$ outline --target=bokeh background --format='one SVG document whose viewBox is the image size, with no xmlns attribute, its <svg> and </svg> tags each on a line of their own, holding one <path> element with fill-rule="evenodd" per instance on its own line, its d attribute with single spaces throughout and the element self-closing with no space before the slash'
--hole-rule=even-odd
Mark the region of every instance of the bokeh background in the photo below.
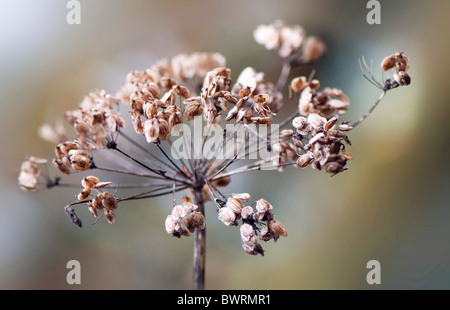
<svg viewBox="0 0 450 310">
<path fill-rule="evenodd" d="M 75 190 L 65 189 L 30 193 L 21 191 L 16 183 L 21 162 L 29 155 L 52 158 L 54 146 L 38 138 L 37 129 L 43 123 L 62 119 L 62 113 L 75 107 L 90 90 L 103 88 L 112 93 L 120 87 L 128 71 L 148 68 L 155 60 L 183 52 L 218 51 L 225 55 L 235 78 L 244 67 L 251 66 L 266 72 L 268 79 L 277 80 L 280 65 L 272 55 L 253 41 L 252 32 L 257 25 L 279 19 L 304 26 L 307 33 L 323 37 L 330 51 L 318 64 L 295 72 L 306 75 L 314 68 L 323 85 L 341 88 L 351 99 L 351 106 L 344 119 L 355 120 L 369 108 L 380 93 L 360 75 L 357 59 L 363 55 L 378 65 L 383 57 L 396 51 L 403 51 L 410 57 L 412 85 L 391 91 L 372 115 L 351 134 L 353 160 L 349 163 L 350 170 L 333 178 L 313 170 L 288 169 L 283 173 L 263 171 L 235 177 L 226 192 L 250 192 L 254 198 L 264 197 L 274 205 L 277 219 L 285 224 L 290 236 L 263 245 L 267 252 L 264 257 L 249 256 L 241 250 L 238 227 L 228 227 L 217 221 L 214 206 L 208 205 L 206 288 L 211 289 L 450 289 L 449 128 L 449 23 L 450 5 L 449 1 L 381 1 L 381 25 L 367 25 L 365 1 L 297 1 L 200 0 L 155 1 L 81 0 L 81 25 L 67 25 L 65 0 L 0 0 L 0 147 L 0 289 L 190 289 L 191 285 L 193 238 L 176 239 L 166 234 L 163 222 L 171 207 L 171 197 L 127 204 L 119 208 L 114 226 L 102 221 L 92 226 L 88 212 L 79 212 L 86 225 L 81 230 L 73 225 L 63 212 L 63 206 L 74 199 Z M 82 285 L 72 287 L 66 283 L 66 262 L 73 259 L 79 260 L 82 268 Z M 381 263 L 381 285 L 371 286 L 366 283 L 366 263 L 373 258 Z"/>
</svg>

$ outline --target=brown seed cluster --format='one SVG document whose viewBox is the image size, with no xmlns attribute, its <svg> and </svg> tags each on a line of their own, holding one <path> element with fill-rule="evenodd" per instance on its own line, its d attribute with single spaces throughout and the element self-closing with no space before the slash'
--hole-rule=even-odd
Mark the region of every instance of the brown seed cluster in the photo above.
<svg viewBox="0 0 450 310">
<path fill-rule="evenodd" d="M 167 217 L 165 222 L 165 226 L 167 233 L 179 238 L 182 236 L 188 236 L 192 233 L 197 229 L 205 229 L 205 219 L 201 212 L 194 211 L 199 207 L 186 200 L 180 205 L 175 205 L 170 213 Z"/>
<path fill-rule="evenodd" d="M 56 144 L 53 166 L 65 175 L 92 169 L 145 178 L 145 183 L 118 184 L 115 194 L 106 189 L 113 182 L 101 182 L 97 176 L 82 176 L 82 189 L 76 196 L 78 200 L 66 206 L 65 210 L 75 224 L 82 226 L 72 207 L 86 204 L 95 218 L 105 217 L 109 223 L 115 223 L 118 202 L 157 197 L 185 190 L 191 199 L 185 197 L 180 205 L 175 204 L 165 221 L 166 232 L 176 237 L 188 236 L 192 233 L 203 234 L 205 227 L 204 206 L 211 200 L 218 208 L 218 219 L 228 226 L 239 226 L 242 248 L 251 255 L 264 254 L 260 241 L 278 240 L 280 236 L 287 237 L 286 228 L 274 218 L 273 206 L 262 198 L 249 205 L 250 195 L 246 193 L 223 195 L 218 188 L 228 186 L 232 176 L 240 173 L 271 168 L 282 171 L 289 166 L 322 170 L 333 176 L 346 170 L 347 161 L 353 157 L 344 150 L 350 143 L 347 134 L 370 114 L 374 107 L 380 102 L 387 90 L 410 84 L 408 57 L 402 53 L 395 53 L 383 59 L 381 66 L 384 71 L 396 69 L 392 76 L 381 83 L 374 78 L 372 70 L 363 59 L 364 66 L 360 63 L 363 76 L 383 92 L 372 108 L 355 123 L 340 122 L 339 117 L 347 111 L 350 101 L 341 89 L 326 87 L 322 89 L 318 78 L 298 76 L 287 82 L 293 69 L 299 65 L 312 63 L 324 54 L 326 46 L 319 38 L 307 35 L 303 28 L 297 25 L 288 25 L 281 21 L 276 21 L 271 24 L 258 26 L 253 35 L 256 41 L 277 54 L 282 62 L 282 70 L 277 82 L 251 67 L 244 67 L 234 82 L 224 56 L 218 53 L 203 53 L 181 54 L 170 59 L 162 59 L 146 70 L 136 70 L 129 73 L 121 89 L 113 97 L 102 90 L 91 91 L 79 105 L 78 109 L 65 113 L 65 118 L 75 131 L 75 137 L 71 137 L 62 125 L 52 126 L 46 124 L 39 129 L 41 137 Z M 215 138 L 222 139 L 213 149 L 206 149 L 204 142 L 199 151 L 201 158 L 192 149 L 186 158 L 177 159 L 163 148 L 170 147 L 173 152 L 175 142 L 170 139 L 172 134 L 178 134 L 184 125 L 196 127 L 191 121 L 203 119 L 202 125 L 235 123 L 249 135 L 255 133 L 249 124 L 274 126 L 276 116 L 282 114 L 285 100 L 291 100 L 298 111 L 279 122 L 281 131 L 279 137 L 270 136 L 263 140 L 269 143 L 258 143 L 258 153 L 264 147 L 273 154 L 249 164 L 239 164 L 239 156 L 219 158 L 219 152 L 224 150 L 228 142 L 236 143 L 238 133 L 226 128 Z M 30 156 L 22 165 L 18 181 L 23 190 L 36 191 L 44 185 L 48 188 L 59 186 L 79 188 L 79 184 L 61 183 L 59 178 L 51 180 L 42 166 L 46 160 Z M 125 117 L 130 117 L 135 134 L 146 139 L 150 145 L 142 145 L 124 132 Z M 98 154 L 121 156 L 122 161 L 109 161 L 106 166 L 94 164 L 94 157 Z M 122 188 L 140 188 L 142 192 L 126 197 L 116 197 L 116 192 Z M 250 156 L 254 144 L 248 143 L 243 151 Z M 289 96 L 282 97 L 282 89 L 289 83 Z M 120 112 L 119 102 L 124 104 L 125 113 Z M 291 129 L 282 127 L 291 124 Z"/>
<path fill-rule="evenodd" d="M 398 86 L 403 86 L 411 84 L 411 79 L 407 72 L 409 69 L 409 60 L 407 56 L 401 52 L 397 52 L 385 57 L 381 63 L 381 67 L 384 71 L 388 71 L 395 68 L 396 72 L 393 74 L 395 83 L 391 85 L 392 89 Z"/>
<path fill-rule="evenodd" d="M 74 128 L 77 134 L 77 140 L 81 147 L 88 150 L 94 146 L 100 149 L 106 147 L 108 140 L 117 130 L 117 129 L 125 126 L 125 122 L 120 112 L 119 112 L 113 108 L 120 102 L 103 90 L 97 90 L 88 94 L 80 104 L 78 109 L 73 111 L 69 111 L 65 113 L 65 118 Z"/>
<path fill-rule="evenodd" d="M 18 178 L 18 182 L 21 189 L 31 191 L 35 191 L 39 189 L 39 184 L 38 179 L 41 175 L 42 171 L 40 166 L 47 163 L 47 159 L 37 158 L 39 157 L 30 156 L 26 161 L 22 163 L 20 173 Z"/>
<path fill-rule="evenodd" d="M 59 144 L 55 147 L 55 151 L 57 158 L 52 160 L 53 166 L 61 172 L 68 175 L 71 173 L 71 168 L 76 171 L 84 171 L 90 168 L 92 164 L 91 156 L 90 151 L 83 149 L 81 145 L 77 139 L 73 141 L 69 141 Z M 85 142 L 84 145 L 89 147 L 92 149 L 94 146 Z"/>
<path fill-rule="evenodd" d="M 317 91 L 321 84 L 318 80 L 306 81 L 306 77 L 297 77 L 292 80 L 291 87 L 295 92 L 302 90 L 299 101 L 298 109 L 300 115 L 307 116 L 312 113 L 318 114 L 328 119 L 334 116 L 337 116 L 346 112 L 349 105 L 350 104 L 349 99 L 342 91 L 336 88 L 325 88 L 321 91 Z"/>
<path fill-rule="evenodd" d="M 87 176 L 82 179 L 81 183 L 83 188 L 76 198 L 84 203 L 86 199 L 87 201 L 88 208 L 90 212 L 94 217 L 98 217 L 98 211 L 102 212 L 101 216 L 104 216 L 107 221 L 112 224 L 115 222 L 115 215 L 113 211 L 117 209 L 118 205 L 118 201 L 114 194 L 108 191 L 102 191 L 102 189 L 112 184 L 112 182 L 101 182 L 98 177 L 92 176 Z M 93 190 L 97 190 L 97 195 L 93 199 L 89 199 L 91 196 Z"/>
<path fill-rule="evenodd" d="M 257 240 L 268 241 L 272 239 L 276 242 L 280 236 L 286 237 L 287 233 L 283 225 L 278 221 L 274 219 L 274 214 L 272 213 L 273 207 L 269 202 L 264 199 L 257 200 L 254 204 L 256 210 L 251 206 L 246 206 L 243 204 L 250 199 L 250 195 L 247 193 L 234 194 L 228 198 L 225 205 L 218 210 L 218 219 L 228 226 L 237 226 L 240 219 L 241 219 L 240 233 L 242 246 L 245 252 L 252 255 L 260 254 L 264 256 L 264 250 Z M 256 225 L 265 222 L 265 225 Z"/>
<path fill-rule="evenodd" d="M 275 51 L 282 59 L 289 59 L 289 62 L 297 64 L 304 64 L 313 62 L 323 55 L 326 50 L 325 43 L 320 39 L 314 36 L 306 36 L 306 32 L 301 26 L 295 25 L 291 26 L 284 23 L 283 21 L 277 20 L 271 24 L 258 26 L 254 32 L 254 38 L 259 44 L 264 45 L 266 49 Z"/>
</svg>

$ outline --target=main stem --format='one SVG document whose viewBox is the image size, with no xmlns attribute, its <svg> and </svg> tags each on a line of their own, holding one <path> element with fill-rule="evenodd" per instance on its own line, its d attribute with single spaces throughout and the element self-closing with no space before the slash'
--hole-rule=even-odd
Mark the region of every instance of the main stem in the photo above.
<svg viewBox="0 0 450 310">
<path fill-rule="evenodd" d="M 205 264 L 206 242 L 206 227 L 203 229 L 196 229 L 194 236 L 194 246 L 193 269 L 193 289 L 198 290 L 203 290 L 205 281 Z M 195 204 L 198 206 L 197 211 L 202 213 L 203 217 L 205 215 L 204 208 L 204 204 L 202 192 L 202 188 L 197 186 L 194 190 L 194 194 Z"/>
</svg>

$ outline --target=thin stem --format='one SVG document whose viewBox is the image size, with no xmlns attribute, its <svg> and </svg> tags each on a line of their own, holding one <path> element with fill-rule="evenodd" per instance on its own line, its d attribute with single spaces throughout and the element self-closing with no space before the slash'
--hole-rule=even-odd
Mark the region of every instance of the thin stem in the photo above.
<svg viewBox="0 0 450 310">
<path fill-rule="evenodd" d="M 279 77 L 276 88 L 277 91 L 281 91 L 281 90 L 285 85 L 286 83 L 291 70 L 291 64 L 288 62 L 284 62 L 282 68 L 282 70 Z"/>
<path fill-rule="evenodd" d="M 386 93 L 387 92 L 383 90 L 383 91 L 380 96 L 374 104 L 369 110 L 369 111 L 364 114 L 360 119 L 351 125 L 353 128 L 355 127 L 367 118 L 376 107 L 381 101 L 384 97 Z"/>
<path fill-rule="evenodd" d="M 194 236 L 194 244 L 193 267 L 193 288 L 196 290 L 203 290 L 205 286 L 205 265 L 206 243 L 206 227 L 203 229 L 196 229 Z M 204 204 L 202 192 L 202 187 L 194 188 L 194 196 L 195 204 L 198 206 L 197 211 L 200 212 L 203 216 L 205 215 L 204 208 Z"/>
</svg>

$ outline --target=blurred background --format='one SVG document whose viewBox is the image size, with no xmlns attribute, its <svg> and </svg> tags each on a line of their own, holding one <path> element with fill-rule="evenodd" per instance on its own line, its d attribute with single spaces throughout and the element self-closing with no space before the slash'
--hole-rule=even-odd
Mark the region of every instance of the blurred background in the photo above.
<svg viewBox="0 0 450 310">
<path fill-rule="evenodd" d="M 380 93 L 361 76 L 357 58 L 374 59 L 376 74 L 381 75 L 378 65 L 383 57 L 402 50 L 410 58 L 412 85 L 389 92 L 375 112 L 350 135 L 353 159 L 349 164 L 350 170 L 335 177 L 309 169 L 288 169 L 283 173 L 262 171 L 236 177 L 224 192 L 249 192 L 255 200 L 263 196 L 274 205 L 276 218 L 286 226 L 289 235 L 275 243 L 264 243 L 265 257 L 250 256 L 241 249 L 238 227 L 228 227 L 217 221 L 213 204 L 207 205 L 207 247 L 206 288 L 211 289 L 450 289 L 449 129 L 448 54 L 450 1 L 381 1 L 381 25 L 367 25 L 366 1 L 267 1 L 229 0 L 155 1 L 81 0 L 81 25 L 67 25 L 67 0 L 0 0 L 0 103 L 1 107 L 0 214 L 0 289 L 191 289 L 193 238 L 177 239 L 165 234 L 164 221 L 171 208 L 171 197 L 128 203 L 118 208 L 116 224 L 110 225 L 103 220 L 91 226 L 88 211 L 78 213 L 85 223 L 82 230 L 72 224 L 63 211 L 63 206 L 74 200 L 75 189 L 45 190 L 35 194 L 20 190 L 17 181 L 20 165 L 27 155 L 53 158 L 53 145 L 40 139 L 36 132 L 41 124 L 63 119 L 63 112 L 74 108 L 89 91 L 99 88 L 115 93 L 131 70 L 148 68 L 158 59 L 186 52 L 215 51 L 224 54 L 235 78 L 246 65 L 267 73 L 267 79 L 277 81 L 280 63 L 253 40 L 253 31 L 257 25 L 279 19 L 303 26 L 308 34 L 320 36 L 328 45 L 328 54 L 315 65 L 301 69 L 292 74 L 308 74 L 314 68 L 323 86 L 339 87 L 351 98 L 351 105 L 344 119 L 355 120 L 371 106 Z M 81 262 L 81 286 L 71 286 L 66 283 L 66 263 L 73 258 Z M 374 259 L 381 263 L 381 285 L 368 286 L 366 263 Z"/>
</svg>

